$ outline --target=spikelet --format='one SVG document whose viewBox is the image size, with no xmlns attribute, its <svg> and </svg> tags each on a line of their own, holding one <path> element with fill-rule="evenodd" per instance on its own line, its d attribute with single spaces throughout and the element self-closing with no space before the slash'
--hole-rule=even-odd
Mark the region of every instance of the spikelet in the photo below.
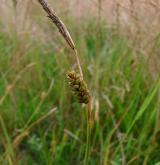
<svg viewBox="0 0 160 165">
<path fill-rule="evenodd" d="M 67 77 L 69 81 L 69 84 L 74 94 L 77 98 L 79 102 L 79 103 L 83 103 L 88 104 L 90 98 L 89 91 L 87 87 L 87 85 L 83 79 L 82 79 L 80 75 L 78 75 L 75 71 L 71 71 L 67 73 Z"/>
<path fill-rule="evenodd" d="M 45 11 L 48 15 L 48 16 L 57 27 L 59 30 L 59 31 L 68 44 L 71 48 L 71 49 L 75 50 L 75 45 L 69 32 L 65 25 L 62 21 L 57 15 L 55 11 L 52 9 L 51 8 L 46 0 L 38 0 L 38 1 L 42 6 Z"/>
</svg>

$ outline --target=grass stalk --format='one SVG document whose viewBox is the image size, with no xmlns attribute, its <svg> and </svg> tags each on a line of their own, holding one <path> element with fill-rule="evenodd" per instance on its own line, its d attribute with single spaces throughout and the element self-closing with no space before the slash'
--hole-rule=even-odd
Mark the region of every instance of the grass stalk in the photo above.
<svg viewBox="0 0 160 165">
<path fill-rule="evenodd" d="M 83 79 L 83 73 L 82 68 L 80 63 L 80 59 L 79 58 L 77 49 L 74 49 L 74 52 L 77 64 L 81 78 Z"/>
<path fill-rule="evenodd" d="M 9 137 L 9 133 L 6 127 L 3 117 L 2 117 L 0 113 L 0 126 L 2 127 L 2 131 L 6 140 L 4 145 L 6 157 L 8 158 L 8 161 L 9 165 L 13 165 L 14 159 L 15 159 L 15 155 L 13 147 L 10 136 Z"/>
<path fill-rule="evenodd" d="M 48 15 L 48 16 L 56 26 L 59 30 L 59 31 L 65 40 L 66 42 L 74 52 L 75 57 L 80 76 L 80 78 L 78 77 L 74 71 L 67 74 L 68 77 L 72 88 L 73 88 L 74 92 L 77 92 L 78 94 L 79 102 L 87 104 L 86 107 L 87 110 L 86 111 L 87 124 L 86 131 L 86 148 L 85 152 L 84 165 L 88 165 L 89 156 L 90 148 L 90 119 L 91 107 L 90 98 L 87 87 L 85 84 L 85 82 L 83 80 L 83 73 L 78 54 L 78 52 L 70 34 L 68 30 L 65 25 L 57 15 L 55 11 L 50 7 L 46 0 L 38 0 L 39 2 L 42 6 L 45 11 Z M 77 81 L 78 79 L 78 83 L 77 85 Z M 77 87 L 78 84 L 78 89 Z M 74 85 L 73 83 L 74 81 Z M 83 92 L 83 96 L 82 94 Z"/>
<path fill-rule="evenodd" d="M 86 119 L 87 123 L 86 132 L 86 147 L 84 161 L 84 165 L 88 165 L 89 161 L 90 149 L 90 144 L 91 130 L 91 108 L 90 104 L 91 106 L 90 100 L 86 107 Z"/>
</svg>

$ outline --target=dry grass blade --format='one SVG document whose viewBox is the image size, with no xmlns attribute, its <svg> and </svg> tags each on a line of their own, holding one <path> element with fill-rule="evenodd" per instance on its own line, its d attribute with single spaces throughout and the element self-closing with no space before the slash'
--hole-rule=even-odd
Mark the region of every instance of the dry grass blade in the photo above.
<svg viewBox="0 0 160 165">
<path fill-rule="evenodd" d="M 41 4 L 43 8 L 46 12 L 48 15 L 48 16 L 53 22 L 57 27 L 59 30 L 59 31 L 62 35 L 68 44 L 73 50 L 75 49 L 75 45 L 71 37 L 69 32 L 64 24 L 61 20 L 57 15 L 55 12 L 55 11 L 52 10 L 46 0 L 38 0 L 40 4 Z"/>
<path fill-rule="evenodd" d="M 38 63 L 31 63 L 29 64 L 24 68 L 20 71 L 11 84 L 8 84 L 6 87 L 5 93 L 4 93 L 3 97 L 0 98 L 0 107 L 2 105 L 5 99 L 12 90 L 15 85 L 17 82 L 21 77 L 26 70 L 36 65 Z"/>
<path fill-rule="evenodd" d="M 29 126 L 26 128 L 25 129 L 25 130 L 18 135 L 17 135 L 13 141 L 13 144 L 14 148 L 17 148 L 20 143 L 25 137 L 29 135 L 31 129 L 33 128 L 47 118 L 53 114 L 57 109 L 57 107 L 56 107 L 52 109 L 48 112 L 48 113 L 44 115 L 34 122 Z"/>
<path fill-rule="evenodd" d="M 81 143 L 83 143 L 79 138 L 78 136 L 77 136 L 67 129 L 64 129 L 64 133 L 65 133 L 77 141 Z"/>
</svg>

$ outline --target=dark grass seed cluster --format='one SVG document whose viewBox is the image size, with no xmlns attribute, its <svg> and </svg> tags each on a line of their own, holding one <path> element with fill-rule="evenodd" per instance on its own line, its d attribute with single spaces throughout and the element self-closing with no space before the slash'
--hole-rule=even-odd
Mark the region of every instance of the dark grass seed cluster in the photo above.
<svg viewBox="0 0 160 165">
<path fill-rule="evenodd" d="M 79 103 L 83 103 L 87 104 L 89 101 L 90 96 L 89 95 L 89 91 L 87 87 L 87 85 L 83 79 L 82 81 L 82 79 L 79 74 L 78 75 L 75 71 L 71 71 L 67 73 L 67 77 L 69 81 L 69 85 L 71 88 L 74 94 L 77 98 L 79 102 Z"/>
</svg>

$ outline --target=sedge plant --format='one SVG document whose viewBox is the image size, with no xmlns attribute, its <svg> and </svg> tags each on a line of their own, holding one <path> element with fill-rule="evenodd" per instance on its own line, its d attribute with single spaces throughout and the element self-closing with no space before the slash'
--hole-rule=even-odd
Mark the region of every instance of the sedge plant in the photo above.
<svg viewBox="0 0 160 165">
<path fill-rule="evenodd" d="M 62 21 L 57 15 L 55 11 L 52 9 L 51 8 L 46 0 L 38 0 L 39 4 L 40 3 L 50 19 L 54 23 L 65 40 L 66 42 L 73 51 L 75 56 L 77 65 L 79 72 L 80 73 L 77 73 L 73 70 L 68 72 L 67 74 L 68 82 L 69 80 L 69 85 L 71 88 L 78 101 L 82 104 L 84 103 L 86 106 L 86 119 L 87 123 L 86 136 L 86 147 L 84 159 L 84 165 L 88 165 L 89 161 L 90 145 L 90 134 L 91 128 L 90 130 L 91 108 L 91 98 L 87 85 L 84 80 L 83 77 L 83 73 L 78 54 L 75 44 L 68 30 L 65 25 Z"/>
</svg>

